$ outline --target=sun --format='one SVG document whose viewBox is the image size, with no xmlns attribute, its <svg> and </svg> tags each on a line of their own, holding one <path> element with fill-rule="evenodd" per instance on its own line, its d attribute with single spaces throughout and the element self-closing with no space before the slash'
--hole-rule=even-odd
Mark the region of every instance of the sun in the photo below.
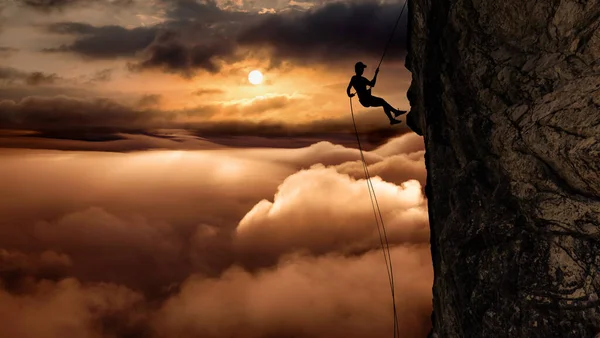
<svg viewBox="0 0 600 338">
<path fill-rule="evenodd" d="M 254 70 L 250 72 L 248 76 L 248 79 L 251 84 L 256 85 L 261 84 L 263 80 L 263 75 L 260 71 L 256 70 Z"/>
</svg>

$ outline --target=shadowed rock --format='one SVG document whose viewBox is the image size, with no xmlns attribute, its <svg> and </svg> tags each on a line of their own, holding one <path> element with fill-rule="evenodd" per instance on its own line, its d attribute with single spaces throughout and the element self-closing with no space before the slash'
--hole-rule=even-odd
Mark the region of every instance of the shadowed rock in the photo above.
<svg viewBox="0 0 600 338">
<path fill-rule="evenodd" d="M 409 54 L 406 67 L 413 73 L 413 81 L 408 94 L 412 109 L 407 118 L 408 126 L 425 137 L 432 252 L 434 266 L 434 326 L 432 337 L 596 337 L 600 329 L 600 1 L 549 0 L 545 1 L 517 0 L 490 1 L 470 0 L 409 0 Z"/>
</svg>

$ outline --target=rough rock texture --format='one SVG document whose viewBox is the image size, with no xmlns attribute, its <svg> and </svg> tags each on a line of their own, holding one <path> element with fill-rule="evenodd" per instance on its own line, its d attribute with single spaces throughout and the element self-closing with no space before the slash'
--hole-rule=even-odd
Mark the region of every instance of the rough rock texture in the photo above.
<svg viewBox="0 0 600 338">
<path fill-rule="evenodd" d="M 409 54 L 406 67 L 413 72 L 413 82 L 408 94 L 412 109 L 407 117 L 409 126 L 425 137 L 432 252 L 435 272 L 433 330 L 431 337 L 595 337 L 600 331 L 600 0 L 409 0 Z"/>
</svg>

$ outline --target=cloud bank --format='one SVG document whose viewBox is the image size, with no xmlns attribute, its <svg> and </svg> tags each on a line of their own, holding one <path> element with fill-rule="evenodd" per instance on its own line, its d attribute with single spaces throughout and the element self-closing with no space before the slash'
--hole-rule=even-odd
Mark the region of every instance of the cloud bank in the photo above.
<svg viewBox="0 0 600 338">
<path fill-rule="evenodd" d="M 5 194 L 0 195 L 0 325 L 1 337 L 62 337 L 66 332 L 77 337 L 255 337 L 278 336 L 313 337 L 387 337 L 392 329 L 389 287 L 363 178 L 347 173 L 359 157 L 357 150 L 325 143 L 302 149 L 249 149 L 179 150 L 120 153 L 1 149 L 0 186 Z M 406 135 L 367 154 L 372 172 L 384 173 L 391 163 L 404 163 L 403 169 L 421 164 L 421 172 L 411 169 L 395 176 L 403 182 L 373 178 L 390 238 L 398 298 L 399 318 L 403 337 L 423 337 L 429 329 L 432 274 L 428 240 L 427 209 L 419 181 L 424 169 L 421 157 L 422 139 Z M 394 153 L 393 149 L 414 149 L 404 153 Z"/>
</svg>

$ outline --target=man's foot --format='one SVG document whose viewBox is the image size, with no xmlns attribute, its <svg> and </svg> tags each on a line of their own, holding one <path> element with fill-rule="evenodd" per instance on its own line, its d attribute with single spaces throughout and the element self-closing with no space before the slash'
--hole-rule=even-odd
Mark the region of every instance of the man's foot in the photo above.
<svg viewBox="0 0 600 338">
<path fill-rule="evenodd" d="M 398 124 L 403 122 L 395 119 L 391 119 L 390 122 L 391 126 L 392 125 Z"/>
<path fill-rule="evenodd" d="M 399 115 L 403 115 L 407 113 L 407 111 L 400 110 L 396 109 L 394 113 L 395 117 L 398 117 Z"/>
</svg>

